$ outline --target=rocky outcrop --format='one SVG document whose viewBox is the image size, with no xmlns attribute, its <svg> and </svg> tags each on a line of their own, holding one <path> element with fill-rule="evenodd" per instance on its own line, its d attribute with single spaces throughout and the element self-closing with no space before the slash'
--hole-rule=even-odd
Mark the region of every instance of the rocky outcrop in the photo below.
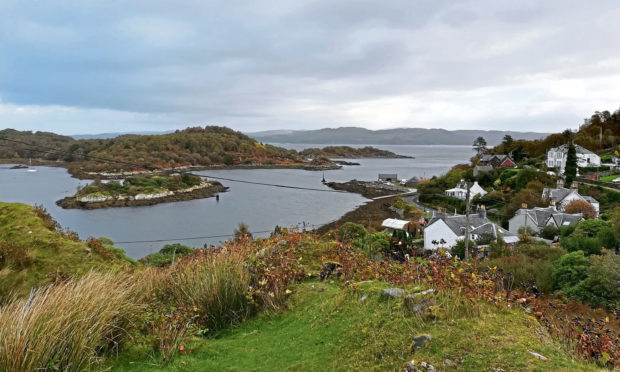
<svg viewBox="0 0 620 372">
<path fill-rule="evenodd" d="M 381 298 L 390 299 L 394 299 L 400 297 L 404 294 L 404 290 L 400 288 L 386 288 L 381 291 Z"/>
<path fill-rule="evenodd" d="M 225 192 L 228 188 L 215 181 L 210 181 L 185 189 L 174 191 L 166 191 L 158 193 L 148 194 L 138 194 L 134 196 L 126 195 L 111 196 L 109 195 L 88 195 L 80 197 L 65 197 L 55 203 L 65 209 L 95 209 L 115 207 L 145 206 L 163 203 L 190 200 L 211 197 L 220 192 Z"/>
</svg>

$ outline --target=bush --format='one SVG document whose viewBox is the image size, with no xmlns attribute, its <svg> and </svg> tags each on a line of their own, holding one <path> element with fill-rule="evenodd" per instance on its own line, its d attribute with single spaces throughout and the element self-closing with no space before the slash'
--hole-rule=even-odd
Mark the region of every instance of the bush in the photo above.
<svg viewBox="0 0 620 372">
<path fill-rule="evenodd" d="M 178 243 L 173 244 L 167 244 L 157 253 L 150 254 L 144 257 L 139 260 L 142 264 L 150 266 L 155 266 L 164 267 L 170 265 L 174 260 L 192 253 L 194 249 L 188 246 L 182 245 Z"/>
<path fill-rule="evenodd" d="M 527 286 L 535 285 L 538 291 L 545 293 L 551 293 L 553 288 L 552 274 L 553 264 L 551 260 L 545 260 L 529 257 L 524 254 L 518 254 L 514 256 L 502 257 L 486 261 L 486 265 L 491 268 L 496 266 L 504 274 L 505 284 L 508 290 L 520 290 Z"/>
<path fill-rule="evenodd" d="M 583 251 L 576 251 L 563 256 L 554 264 L 552 276 L 553 280 L 553 286 L 554 290 L 565 290 L 578 284 L 586 275 L 588 269 L 589 263 L 588 259 L 584 255 Z"/>
<path fill-rule="evenodd" d="M 369 234 L 358 238 L 353 241 L 353 246 L 358 249 L 362 251 L 366 256 L 372 259 L 375 259 L 380 257 L 382 253 L 386 253 L 390 251 L 390 242 L 391 236 L 389 233 L 379 232 L 380 233 Z"/>
<path fill-rule="evenodd" d="M 555 239 L 555 237 L 560 235 L 560 233 L 559 229 L 553 226 L 545 226 L 541 231 L 539 234 L 542 238 L 549 240 L 551 240 Z"/>
<path fill-rule="evenodd" d="M 583 251 L 586 255 L 599 254 L 601 253 L 602 245 L 601 241 L 597 238 L 592 238 L 581 235 L 574 234 L 570 236 L 562 239 L 561 238 L 560 245 L 569 252 Z"/>
<path fill-rule="evenodd" d="M 347 222 L 339 227 L 336 231 L 336 237 L 340 242 L 345 242 L 360 238 L 365 238 L 368 233 L 367 229 L 362 225 L 351 222 Z"/>
<path fill-rule="evenodd" d="M 579 283 L 571 288 L 566 289 L 567 296 L 580 301 L 588 303 L 596 307 L 606 306 L 616 308 L 620 307 L 620 256 L 613 254 L 609 254 L 602 256 L 590 256 L 590 264 L 587 270 L 587 277 Z"/>
</svg>

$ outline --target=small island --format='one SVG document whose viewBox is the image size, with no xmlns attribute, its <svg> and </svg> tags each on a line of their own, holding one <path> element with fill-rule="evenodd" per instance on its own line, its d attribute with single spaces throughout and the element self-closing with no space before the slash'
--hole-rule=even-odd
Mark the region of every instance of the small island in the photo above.
<svg viewBox="0 0 620 372">
<path fill-rule="evenodd" d="M 388 159 L 409 158 L 414 158 L 410 156 L 396 154 L 390 151 L 380 149 L 370 146 L 366 146 L 362 148 L 355 148 L 348 146 L 328 146 L 321 149 L 319 148 L 311 148 L 305 149 L 299 152 L 299 155 L 308 158 L 323 157 L 331 159 L 334 158 L 353 159 L 362 158 L 384 158 Z"/>
<path fill-rule="evenodd" d="M 77 193 L 70 197 L 65 197 L 55 203 L 65 209 L 94 209 L 116 207 L 141 206 L 211 197 L 220 192 L 226 191 L 227 187 L 213 180 L 206 180 L 196 175 L 190 174 L 170 175 L 161 173 L 128 177 L 121 182 L 115 180 L 107 182 L 96 180 L 86 186 L 79 188 Z"/>
</svg>

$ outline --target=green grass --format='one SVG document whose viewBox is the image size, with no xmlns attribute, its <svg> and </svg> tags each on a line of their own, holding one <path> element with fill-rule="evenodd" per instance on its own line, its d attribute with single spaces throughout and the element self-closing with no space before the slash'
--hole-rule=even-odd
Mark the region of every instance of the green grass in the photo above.
<svg viewBox="0 0 620 372">
<path fill-rule="evenodd" d="M 534 318 L 517 309 L 502 309 L 486 304 L 469 305 L 457 294 L 444 294 L 437 297 L 438 305 L 434 312 L 437 318 L 432 320 L 406 314 L 401 300 L 388 301 L 380 299 L 380 289 L 387 287 L 385 283 L 369 282 L 342 289 L 333 283 L 309 282 L 292 287 L 294 293 L 289 310 L 278 313 L 263 313 L 233 329 L 224 332 L 216 339 L 192 339 L 187 346 L 191 353 L 177 356 L 165 366 L 150 356 L 149 347 L 142 345 L 131 345 L 116 359 L 110 360 L 107 367 L 114 371 L 165 371 L 208 370 L 226 371 L 247 370 L 258 371 L 391 370 L 400 368 L 409 360 L 426 361 L 441 369 L 446 358 L 456 361 L 456 370 L 488 370 L 491 366 L 511 370 L 597 370 L 594 366 L 575 360 L 550 339 Z M 434 338 L 428 348 L 409 353 L 413 335 L 431 334 Z M 528 350 L 540 353 L 550 360 L 542 361 L 529 354 Z M 359 301 L 364 293 L 368 296 L 364 302 Z"/>
<path fill-rule="evenodd" d="M 612 174 L 614 175 L 605 176 L 600 178 L 600 181 L 605 182 L 610 182 L 619 177 L 620 177 L 620 174 Z"/>
<path fill-rule="evenodd" d="M 41 217 L 35 208 L 27 205 L 16 203 L 0 203 L 0 300 L 5 299 L 11 293 L 19 296 L 27 294 L 31 288 L 48 284 L 61 279 L 65 279 L 77 275 L 82 275 L 93 269 L 118 269 L 134 261 L 125 257 L 123 253 L 109 247 L 104 247 L 98 251 L 90 247 L 83 241 L 75 241 L 60 232 L 49 216 Z"/>
</svg>

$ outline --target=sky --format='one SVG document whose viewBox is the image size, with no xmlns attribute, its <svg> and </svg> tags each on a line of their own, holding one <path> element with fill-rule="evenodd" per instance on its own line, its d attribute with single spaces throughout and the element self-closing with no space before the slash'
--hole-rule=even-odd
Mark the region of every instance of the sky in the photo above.
<svg viewBox="0 0 620 372">
<path fill-rule="evenodd" d="M 248 132 L 277 129 L 313 129 L 354 125 L 371 129 L 402 127 L 509 130 L 551 132 L 576 127 L 596 111 L 620 109 L 620 4 L 616 1 L 524 0 L 502 1 L 335 0 L 163 1 L 76 0 L 54 1 L 0 0 L 0 128 L 51 131 L 66 134 L 168 130 L 200 125 L 221 125 Z"/>
</svg>

